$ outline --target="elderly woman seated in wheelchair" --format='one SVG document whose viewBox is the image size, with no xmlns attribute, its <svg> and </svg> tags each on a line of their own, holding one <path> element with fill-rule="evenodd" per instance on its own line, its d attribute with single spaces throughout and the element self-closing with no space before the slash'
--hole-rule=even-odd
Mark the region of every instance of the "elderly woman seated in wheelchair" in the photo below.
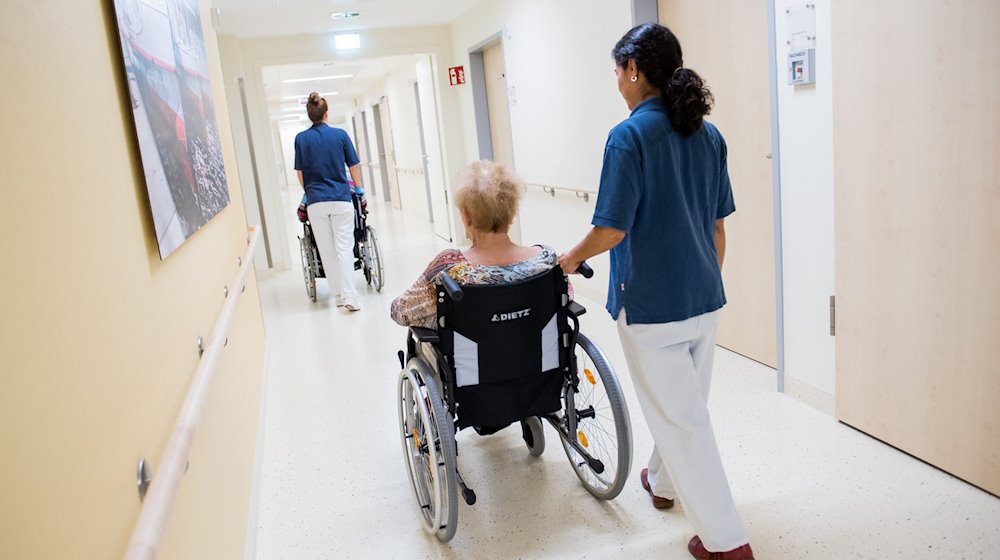
<svg viewBox="0 0 1000 560">
<path fill-rule="evenodd" d="M 414 284 L 391 305 L 391 316 L 398 323 L 409 328 L 405 352 L 398 352 L 402 368 L 398 386 L 398 413 L 404 458 L 425 528 L 443 542 L 452 539 L 457 528 L 458 491 L 469 506 L 477 499 L 457 469 L 456 431 L 471 426 L 481 435 L 492 434 L 518 421 L 530 455 L 539 456 L 544 450 L 543 420 L 555 428 L 571 466 L 588 492 L 600 499 L 611 500 L 622 491 L 631 463 L 631 428 L 626 404 L 615 374 L 603 352 L 579 331 L 579 318 L 586 310 L 571 299 L 571 286 L 559 266 L 556 252 L 548 246 L 521 246 L 511 241 L 507 233 L 517 211 L 523 185 L 502 166 L 485 160 L 471 165 L 455 197 L 472 246 L 466 251 L 446 250 L 436 256 Z"/>
</svg>

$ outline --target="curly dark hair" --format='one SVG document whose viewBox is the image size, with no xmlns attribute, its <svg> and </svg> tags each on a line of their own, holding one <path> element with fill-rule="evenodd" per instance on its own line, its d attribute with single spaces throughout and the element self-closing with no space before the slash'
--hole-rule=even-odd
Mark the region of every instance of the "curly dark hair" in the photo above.
<svg viewBox="0 0 1000 560">
<path fill-rule="evenodd" d="M 660 90 L 667 104 L 671 123 L 675 129 L 685 137 L 690 136 L 700 129 L 704 116 L 709 114 L 714 100 L 705 82 L 694 70 L 683 67 L 683 58 L 681 46 L 677 38 L 667 27 L 654 23 L 646 23 L 633 28 L 620 39 L 611 53 L 617 65 L 626 68 L 629 60 L 634 60 L 637 68 L 652 86 Z"/>
</svg>

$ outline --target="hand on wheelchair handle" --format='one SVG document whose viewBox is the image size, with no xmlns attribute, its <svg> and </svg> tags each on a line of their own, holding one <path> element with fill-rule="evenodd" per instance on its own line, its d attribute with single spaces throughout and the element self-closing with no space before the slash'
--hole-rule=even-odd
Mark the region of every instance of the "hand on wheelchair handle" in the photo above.
<svg viewBox="0 0 1000 560">
<path fill-rule="evenodd" d="M 593 275 L 593 269 L 584 261 L 580 261 L 571 269 L 572 263 L 574 262 L 568 259 L 567 254 L 564 254 L 559 257 L 559 263 L 565 274 L 571 274 L 579 273 L 585 278 L 591 278 Z"/>
</svg>

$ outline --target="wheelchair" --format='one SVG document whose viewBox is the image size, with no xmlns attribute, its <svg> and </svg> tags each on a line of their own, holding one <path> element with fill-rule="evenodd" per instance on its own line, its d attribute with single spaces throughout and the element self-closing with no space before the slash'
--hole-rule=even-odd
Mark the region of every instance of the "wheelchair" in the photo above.
<svg viewBox="0 0 1000 560">
<path fill-rule="evenodd" d="M 500 285 L 459 285 L 443 271 L 436 278 L 437 330 L 410 327 L 406 341 L 406 351 L 397 353 L 402 370 L 398 379 L 398 417 L 404 462 L 422 519 L 423 527 L 443 542 L 449 541 L 457 531 L 458 493 L 469 506 L 476 502 L 476 493 L 465 482 L 457 468 L 456 432 L 470 426 L 481 435 L 489 435 L 518 421 L 529 455 L 540 456 L 545 448 L 544 422 L 554 428 L 575 474 L 589 493 L 600 500 L 612 500 L 622 491 L 631 466 L 632 442 L 630 419 L 623 393 L 609 360 L 597 345 L 579 331 L 579 317 L 587 310 L 568 297 L 568 278 L 557 265 L 549 272 L 517 283 Z M 594 272 L 584 264 L 580 271 L 589 278 Z"/>
<path fill-rule="evenodd" d="M 367 210 L 363 210 L 359 196 L 351 194 L 355 212 L 354 236 L 355 240 L 354 255 L 356 260 L 355 267 L 362 270 L 367 283 L 380 293 L 384 285 L 383 266 L 378 238 L 374 228 L 366 223 Z M 316 279 L 326 277 L 320 255 L 308 216 L 300 205 L 298 216 L 303 225 L 303 235 L 299 237 L 300 253 L 306 292 L 311 301 L 315 302 L 317 298 Z"/>
</svg>

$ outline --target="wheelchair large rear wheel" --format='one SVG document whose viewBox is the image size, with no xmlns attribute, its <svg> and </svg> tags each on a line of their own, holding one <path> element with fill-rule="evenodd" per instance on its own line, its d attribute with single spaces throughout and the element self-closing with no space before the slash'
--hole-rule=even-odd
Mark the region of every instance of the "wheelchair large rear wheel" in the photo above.
<svg viewBox="0 0 1000 560">
<path fill-rule="evenodd" d="M 458 501 L 455 433 L 451 419 L 430 369 L 422 358 L 412 358 L 400 375 L 398 393 L 400 431 L 405 464 L 423 521 L 424 528 L 443 542 L 451 540 L 457 529 Z"/>
<path fill-rule="evenodd" d="M 579 379 L 578 392 L 574 394 L 574 409 L 588 413 L 578 416 L 576 434 L 566 434 L 575 439 L 591 456 L 603 464 L 603 472 L 598 473 L 565 439 L 560 438 L 567 456 L 577 475 L 587 490 L 597 498 L 607 500 L 615 498 L 622 490 L 631 467 L 632 445 L 630 418 L 624 396 L 613 369 L 603 351 L 584 335 L 579 334 L 576 348 L 577 372 Z"/>
<path fill-rule="evenodd" d="M 377 236 L 375 230 L 370 226 L 366 226 L 364 246 L 364 264 L 366 275 L 366 279 L 370 279 L 370 284 L 380 293 L 384 285 L 383 267 L 380 248 Z"/>
<path fill-rule="evenodd" d="M 311 301 L 315 302 L 317 298 L 316 293 L 316 278 L 314 273 L 313 260 L 312 256 L 313 252 L 308 239 L 304 237 L 299 237 L 300 245 L 300 255 L 301 259 L 306 292 Z"/>
</svg>

